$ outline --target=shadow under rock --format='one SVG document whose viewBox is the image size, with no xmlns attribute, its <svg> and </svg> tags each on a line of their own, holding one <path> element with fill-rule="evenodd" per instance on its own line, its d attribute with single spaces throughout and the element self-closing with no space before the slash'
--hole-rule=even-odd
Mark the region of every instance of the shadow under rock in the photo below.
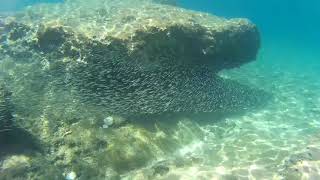
<svg viewBox="0 0 320 180">
<path fill-rule="evenodd" d="M 32 154 L 32 153 L 41 151 L 40 142 L 40 141 L 27 131 L 21 128 L 17 127 L 13 127 L 13 128 L 6 131 L 0 132 L 0 158 L 11 154 Z"/>
<path fill-rule="evenodd" d="M 0 81 L 0 158 L 7 155 L 14 154 L 29 154 L 32 152 L 40 150 L 40 141 L 36 138 L 30 133 L 26 130 L 20 127 L 16 124 L 16 120 L 14 116 L 14 106 L 11 100 L 11 92 L 9 88 L 5 82 Z"/>
<path fill-rule="evenodd" d="M 11 129 L 8 128 L 6 131 L 0 131 L 0 164 L 7 168 L 2 169 L 1 165 L 0 168 L 0 179 L 25 179 L 31 174 L 36 177 L 32 177 L 31 179 L 37 178 L 35 179 L 63 179 L 62 174 L 56 167 L 43 156 L 44 152 L 44 149 L 41 145 L 40 140 L 24 129 L 19 127 L 11 127 Z M 24 161 L 24 157 L 31 158 L 30 160 Z M 6 160 L 8 160 L 7 164 L 9 164 L 9 166 L 4 165 Z M 22 159 L 15 155 L 21 155 Z"/>
</svg>

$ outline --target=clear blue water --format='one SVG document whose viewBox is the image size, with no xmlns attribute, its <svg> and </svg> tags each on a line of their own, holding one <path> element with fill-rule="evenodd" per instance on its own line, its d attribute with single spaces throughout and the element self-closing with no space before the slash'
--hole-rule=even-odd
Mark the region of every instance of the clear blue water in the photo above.
<svg viewBox="0 0 320 180">
<path fill-rule="evenodd" d="M 128 156 L 137 161 L 144 156 L 138 154 L 148 148 L 149 156 L 156 156 L 158 161 L 170 159 L 176 156 L 192 159 L 190 163 L 182 167 L 174 166 L 169 163 L 170 171 L 162 176 L 157 176 L 157 179 L 293 179 L 320 179 L 320 77 L 320 34 L 320 1 L 316 0 L 303 1 L 299 0 L 270 0 L 266 1 L 248 0 L 204 0 L 200 1 L 188 0 L 179 0 L 179 6 L 189 9 L 206 12 L 227 18 L 242 17 L 247 18 L 257 25 L 261 34 L 262 44 L 256 61 L 235 69 L 220 72 L 221 77 L 229 78 L 250 86 L 258 87 L 272 94 L 275 100 L 270 104 L 262 109 L 254 112 L 249 111 L 244 115 L 227 117 L 220 121 L 215 121 L 217 117 L 211 117 L 212 123 L 197 123 L 197 119 L 186 119 L 177 123 L 170 124 L 161 123 L 153 130 L 146 128 L 152 125 L 129 125 L 125 132 L 130 135 L 122 135 L 123 131 L 116 131 L 117 135 L 132 138 L 138 143 L 130 147 L 131 140 L 119 140 L 119 144 L 129 152 Z M 12 12 L 43 1 L 39 0 L 0 0 L 2 4 L 0 8 L 1 12 Z M 134 169 L 130 169 L 121 175 L 121 179 L 148 179 L 148 168 L 153 167 L 152 162 Z M 64 171 L 63 177 L 82 174 L 67 159 L 68 164 Z M 85 141 L 83 146 L 90 147 L 90 142 L 86 142 L 96 130 L 84 131 L 79 141 Z M 168 137 L 168 141 L 154 142 L 155 137 Z M 59 147 L 61 151 L 65 151 L 70 154 L 77 154 L 72 150 Z M 108 168 L 102 166 L 99 170 L 106 168 L 106 174 L 111 173 Z M 159 149 L 161 143 L 170 147 Z M 171 145 L 177 148 L 174 154 L 171 150 Z M 73 128 L 74 132 L 82 133 L 80 129 Z M 87 156 L 88 162 L 96 159 Z M 20 159 L 21 163 L 28 160 Z M 96 171 L 92 171 L 91 178 Z M 58 2 L 59 0 L 46 2 Z M 153 131 L 157 132 L 152 135 Z"/>
<path fill-rule="evenodd" d="M 185 0 L 181 2 L 185 7 L 202 11 L 211 12 L 226 17 L 244 17 L 248 18 L 258 25 L 261 32 L 265 40 L 269 38 L 273 39 L 278 38 L 286 40 L 293 41 L 298 44 L 305 43 L 312 43 L 314 46 L 319 39 L 319 37 L 316 32 L 320 29 L 320 24 L 317 20 L 320 15 L 318 8 L 320 6 L 320 2 L 316 0 L 309 0 L 308 3 L 298 0 L 292 1 L 288 0 L 278 1 L 274 0 L 264 1 L 256 1 L 250 0 L 246 1 L 242 0 L 226 0 L 206 1 L 196 2 Z"/>
<path fill-rule="evenodd" d="M 63 2 L 63 0 L 49 0 L 51 1 L 45 0 L 1 0 L 0 12 L 1 11 L 13 11 L 20 10 L 25 7 L 31 5 L 39 3 L 52 3 Z"/>
</svg>

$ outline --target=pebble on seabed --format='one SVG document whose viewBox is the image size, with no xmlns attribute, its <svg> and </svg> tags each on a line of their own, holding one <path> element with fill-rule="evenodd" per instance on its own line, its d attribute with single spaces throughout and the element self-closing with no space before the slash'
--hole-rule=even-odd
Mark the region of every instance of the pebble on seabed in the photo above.
<svg viewBox="0 0 320 180">
<path fill-rule="evenodd" d="M 114 120 L 112 116 L 109 116 L 105 118 L 104 121 L 103 128 L 107 128 L 111 126 L 112 124 L 113 126 Z"/>
<path fill-rule="evenodd" d="M 75 180 L 77 176 L 75 172 L 74 171 L 70 171 L 72 172 L 67 173 L 65 179 L 68 180 Z"/>
</svg>

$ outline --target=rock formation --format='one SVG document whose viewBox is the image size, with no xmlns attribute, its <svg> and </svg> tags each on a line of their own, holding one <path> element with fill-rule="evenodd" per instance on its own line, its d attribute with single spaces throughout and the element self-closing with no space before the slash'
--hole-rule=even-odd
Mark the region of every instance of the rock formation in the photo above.
<svg viewBox="0 0 320 180">
<path fill-rule="evenodd" d="M 200 112 L 233 112 L 256 107 L 268 98 L 265 92 L 219 76 L 218 72 L 224 69 L 235 68 L 254 60 L 260 45 L 259 33 L 255 25 L 245 19 L 226 19 L 161 3 L 174 1 L 150 0 L 66 0 L 65 3 L 36 5 L 10 17 L 4 16 L 0 17 L 0 78 L 6 80 L 6 86 L 0 84 L 0 131 L 12 123 L 12 103 L 14 107 L 16 130 L 12 139 L 5 138 L 5 140 L 21 139 L 29 145 L 33 138 L 28 139 L 26 135 L 39 139 L 43 153 L 34 153 L 29 163 L 19 172 L 0 173 L 0 179 L 14 179 L 10 176 L 26 179 L 63 179 L 73 172 L 81 179 L 119 179 L 121 175 L 131 170 L 149 165 L 154 161 L 173 154 L 185 145 L 200 141 L 205 135 L 198 123 L 197 118 L 192 119 L 176 117 L 181 112 L 184 116 Z M 151 178 L 166 173 L 169 166 L 161 163 L 152 167 Z M 189 160 L 179 161 L 180 165 L 194 163 L 195 157 Z M 220 118 L 211 117 L 216 121 Z"/>
<path fill-rule="evenodd" d="M 14 59 L 18 63 L 42 64 L 40 68 L 50 80 L 44 77 L 43 81 L 49 81 L 57 87 L 68 88 L 85 103 L 105 106 L 111 113 L 120 113 L 157 114 L 165 112 L 200 112 L 229 111 L 247 108 L 262 101 L 263 92 L 239 84 L 229 80 L 222 79 L 216 75 L 220 70 L 238 67 L 255 59 L 260 44 L 259 34 L 255 25 L 245 19 L 225 19 L 208 14 L 186 10 L 181 8 L 153 3 L 146 1 L 126 0 L 128 1 L 100 0 L 95 0 L 89 3 L 82 0 L 70 0 L 60 4 L 40 5 L 32 7 L 11 18 L 7 18 L 2 29 L 1 44 L 0 52 Z"/>
</svg>

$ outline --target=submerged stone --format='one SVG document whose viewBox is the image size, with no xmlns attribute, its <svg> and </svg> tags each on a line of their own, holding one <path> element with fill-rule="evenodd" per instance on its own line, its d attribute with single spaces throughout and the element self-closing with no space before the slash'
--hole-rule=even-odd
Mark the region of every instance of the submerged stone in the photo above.
<svg viewBox="0 0 320 180">
<path fill-rule="evenodd" d="M 57 88 L 68 89 L 84 103 L 105 107 L 109 112 L 117 114 L 158 114 L 166 112 L 196 112 L 235 111 L 249 108 L 265 100 L 265 93 L 229 80 L 222 79 L 215 74 L 223 69 L 233 68 L 254 60 L 260 45 L 259 33 L 255 25 L 245 19 L 226 19 L 203 13 L 187 10 L 181 8 L 153 3 L 147 0 L 143 1 L 129 0 L 125 1 L 95 0 L 89 3 L 83 0 L 70 0 L 60 4 L 41 5 L 32 7 L 17 15 L 6 22 L 7 40 L 11 46 L 3 46 L 0 51 L 16 59 L 29 59 L 31 63 L 41 62 L 41 70 L 47 74 L 43 81 L 50 81 L 50 85 Z M 9 35 L 14 32 L 22 32 L 13 38 Z"/>
<path fill-rule="evenodd" d="M 167 174 L 169 171 L 170 170 L 169 167 L 162 165 L 158 165 L 154 167 L 152 168 L 154 168 L 154 172 L 153 175 L 162 175 L 160 176 Z"/>
<path fill-rule="evenodd" d="M 114 124 L 114 120 L 112 116 L 110 116 L 106 117 L 103 121 L 104 121 L 103 128 L 107 128 L 113 125 Z"/>
<path fill-rule="evenodd" d="M 6 180 L 9 179 L 20 179 L 24 176 L 21 176 L 26 173 L 31 166 L 31 161 L 30 157 L 22 155 L 11 155 L 13 156 L 5 157 L 3 160 L 3 162 L 0 162 L 0 179 Z"/>
<path fill-rule="evenodd" d="M 205 136 L 196 122 L 164 117 L 155 123 L 149 116 L 131 116 L 132 114 L 157 115 L 163 113 L 191 112 L 236 111 L 254 107 L 267 99 L 265 92 L 248 87 L 231 80 L 221 78 L 217 74 L 220 70 L 238 67 L 255 59 L 259 46 L 259 33 L 254 24 L 244 19 L 226 19 L 207 14 L 152 2 L 161 2 L 157 0 L 93 0 L 89 2 L 84 0 L 66 0 L 65 3 L 33 6 L 12 17 L 6 18 L 0 25 L 0 73 L 6 76 L 12 92 L 10 99 L 14 104 L 14 111 L 21 126 L 43 141 L 48 153 L 43 153 L 45 160 L 34 163 L 29 169 L 31 174 L 39 174 L 32 179 L 43 179 L 49 177 L 60 180 L 69 177 L 79 179 L 120 179 L 120 175 L 134 169 L 143 167 L 166 156 L 171 156 L 184 145 L 198 141 Z M 177 163 L 171 164 L 157 164 L 147 175 L 153 177 L 166 176 Z M 2 104 L 6 98 L 0 97 L 0 113 L 12 118 L 12 107 Z M 185 164 L 198 163 L 199 160 L 190 158 Z M 145 117 L 142 123 L 140 117 Z M 5 121 L 0 121 L 2 126 Z"/>
<path fill-rule="evenodd" d="M 14 155 L 12 156 L 11 156 L 6 159 L 2 162 L 1 167 L 0 169 L 3 170 L 12 169 L 23 168 L 21 167 L 25 168 L 30 167 L 30 158 L 26 156 L 22 155 Z"/>
<path fill-rule="evenodd" d="M 77 177 L 76 173 L 74 171 L 70 171 L 72 172 L 67 173 L 65 177 L 66 180 L 75 180 Z"/>
</svg>

